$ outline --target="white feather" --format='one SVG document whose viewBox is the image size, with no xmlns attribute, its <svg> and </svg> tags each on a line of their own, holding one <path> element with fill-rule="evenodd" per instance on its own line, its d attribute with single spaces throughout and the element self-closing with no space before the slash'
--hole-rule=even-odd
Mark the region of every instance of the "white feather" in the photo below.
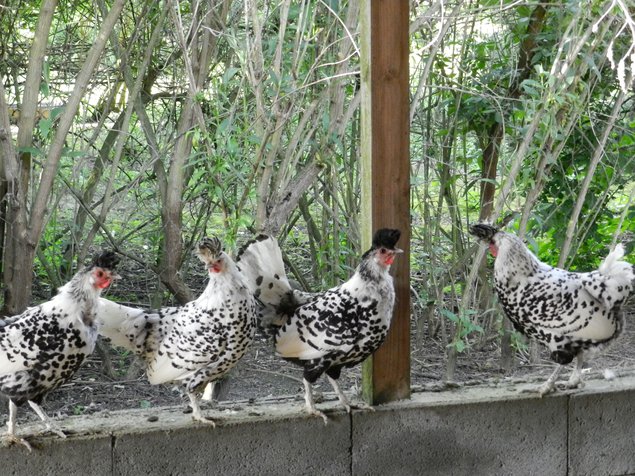
<svg viewBox="0 0 635 476">
<path fill-rule="evenodd" d="M 597 271 L 585 273 L 576 273 L 553 267 L 539 261 L 516 236 L 500 232 L 495 236 L 499 252 L 494 265 L 498 296 L 506 303 L 511 317 L 554 351 L 571 342 L 596 342 L 600 344 L 607 342 L 620 333 L 622 319 L 619 307 L 632 291 L 635 276 L 632 265 L 622 260 L 625 251 L 620 244 L 605 258 Z"/>
<path fill-rule="evenodd" d="M 100 298 L 97 310 L 97 319 L 100 324 L 99 333 L 110 340 L 113 345 L 134 351 L 137 350 L 136 337 L 145 327 L 146 317 L 146 311 L 122 305 L 111 301 L 104 298 Z M 132 338 L 129 336 L 136 336 Z"/>
<path fill-rule="evenodd" d="M 148 361 L 147 375 L 150 384 L 156 384 L 188 379 L 198 372 L 203 371 L 211 375 L 217 367 L 225 365 L 231 360 L 236 360 L 236 349 L 228 348 L 227 344 L 232 341 L 234 333 L 243 331 L 238 325 L 251 326 L 246 322 L 237 323 L 237 318 L 248 320 L 254 316 L 255 306 L 252 295 L 240 275 L 236 271 L 233 262 L 227 262 L 229 270 L 219 275 L 211 274 L 207 287 L 197 299 L 183 306 L 178 314 L 172 327 L 162 341 L 158 349 Z M 214 327 L 223 329 L 227 336 L 227 340 L 209 330 Z"/>
<path fill-rule="evenodd" d="M 264 239 L 250 243 L 240 254 L 237 260 L 237 264 L 251 292 L 256 295 L 263 304 L 273 307 L 278 305 L 283 295 L 292 289 L 286 274 L 281 250 L 275 238 L 269 237 Z"/>
<path fill-rule="evenodd" d="M 607 256 L 603 261 L 598 270 L 602 274 L 609 276 L 611 272 L 613 265 L 624 257 L 624 248 L 622 244 L 617 244 L 615 247 Z"/>
<path fill-rule="evenodd" d="M 25 340 L 23 330 L 14 325 L 10 325 L 0 338 L 0 375 L 6 375 L 21 371 L 26 370 L 30 367 L 30 362 L 36 358 L 37 353 L 35 348 L 29 349 L 20 349 L 20 343 Z M 21 316 L 26 316 L 31 309 L 29 309 Z"/>
<path fill-rule="evenodd" d="M 595 273 L 585 273 L 583 281 L 586 290 L 606 308 L 610 309 L 617 303 L 623 302 L 632 292 L 635 279 L 635 272 L 633 266 L 627 262 L 622 260 L 624 253 L 623 245 L 619 244 L 609 253 Z"/>
<path fill-rule="evenodd" d="M 304 340 L 300 338 L 300 330 L 297 324 L 303 321 L 303 328 L 307 328 L 306 317 L 327 318 L 328 313 L 312 313 L 304 306 L 297 310 L 292 320 L 280 330 L 276 338 L 276 353 L 282 357 L 303 360 L 317 359 L 334 352 L 345 354 L 353 349 L 355 344 L 346 341 L 344 336 L 333 333 L 328 337 L 326 331 L 319 332 L 312 326 L 312 333 L 303 332 Z M 368 302 L 380 296 L 377 286 L 365 282 L 357 271 L 349 280 L 341 285 L 315 297 L 310 303 L 311 307 L 327 309 L 332 301 L 345 291 L 356 303 Z M 394 302 L 394 292 L 389 298 L 379 300 L 377 314 L 381 319 L 375 326 L 385 325 L 388 329 L 392 316 L 392 309 Z M 392 277 L 386 273 L 387 288 L 392 288 Z"/>
<path fill-rule="evenodd" d="M 68 284 L 61 287 L 58 294 L 49 301 L 27 309 L 21 315 L 12 317 L 0 337 L 0 376 L 30 369 L 36 359 L 40 348 L 36 345 L 24 345 L 28 335 L 35 333 L 49 322 L 55 319 L 60 329 L 66 329 L 72 326 L 79 330 L 81 338 L 87 343 L 83 349 L 73 349 L 73 353 L 77 351 L 91 353 L 95 346 L 97 335 L 92 328 L 85 325 L 82 319 L 85 304 L 81 304 L 71 297 L 68 292 Z M 65 351 L 69 351 L 71 343 L 63 342 Z M 30 320 L 28 324 L 24 322 Z"/>
</svg>

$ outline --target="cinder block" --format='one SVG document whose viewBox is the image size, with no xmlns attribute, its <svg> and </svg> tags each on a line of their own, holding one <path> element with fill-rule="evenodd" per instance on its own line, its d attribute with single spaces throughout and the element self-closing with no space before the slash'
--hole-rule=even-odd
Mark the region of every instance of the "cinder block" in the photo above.
<svg viewBox="0 0 635 476">
<path fill-rule="evenodd" d="M 208 475 L 212 474 L 233 475 L 341 475 L 350 473 L 350 421 L 347 415 L 339 413 L 332 416 L 326 427 L 321 419 L 303 416 L 290 419 L 261 419 L 245 424 L 221 424 L 214 428 L 194 424 L 167 431 L 156 430 L 134 434 L 129 433 L 115 436 L 113 473 L 118 476 L 163 475 Z"/>
<path fill-rule="evenodd" d="M 394 405 L 371 413 L 358 413 L 353 415 L 353 435 L 352 474 L 356 476 L 385 474 L 396 475 L 488 475 L 533 475 L 567 475 L 567 400 L 565 396 L 554 396 L 542 399 L 531 397 L 506 400 L 485 397 L 475 400 L 472 394 L 472 400 L 456 400 L 451 403 Z"/>
<path fill-rule="evenodd" d="M 28 438 L 29 443 L 33 446 L 33 450 L 30 454 L 26 448 L 20 445 L 0 448 L 0 472 L 3 476 L 46 475 L 84 476 L 106 476 L 112 474 L 111 448 L 111 438 L 108 434 L 93 438 L 84 435 L 77 437 L 70 436 L 66 439 L 62 439 L 55 435 L 39 438 Z"/>
<path fill-rule="evenodd" d="M 415 393 L 411 400 L 378 407 L 375 412 L 355 411 L 350 417 L 333 401 L 319 404 L 331 416 L 328 424 L 302 413 L 301 402 L 238 406 L 225 410 L 205 410 L 217 420 L 216 428 L 193 422 L 179 407 L 141 409 L 65 418 L 61 428 L 70 435 L 65 441 L 56 436 L 31 437 L 43 428 L 40 422 L 21 424 L 18 429 L 34 446 L 33 454 L 18 446 L 0 448 L 0 475 L 157 475 L 323 475 L 488 475 L 594 476 L 635 474 L 635 376 L 625 376 L 611 382 L 590 380 L 584 389 L 541 398 L 519 393 L 519 386 L 509 385 L 469 387 L 454 391 Z"/>
<path fill-rule="evenodd" d="M 574 476 L 587 475 L 591 476 L 635 474 L 635 389 L 631 388 L 620 391 L 612 391 L 576 394 L 571 396 L 569 408 L 569 475 Z"/>
</svg>

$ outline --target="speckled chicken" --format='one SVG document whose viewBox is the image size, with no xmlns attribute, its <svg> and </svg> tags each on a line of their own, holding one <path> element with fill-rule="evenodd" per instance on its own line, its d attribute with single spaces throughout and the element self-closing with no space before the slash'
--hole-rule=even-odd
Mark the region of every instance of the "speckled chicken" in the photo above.
<svg viewBox="0 0 635 476">
<path fill-rule="evenodd" d="M 396 254 L 402 252 L 396 245 L 401 232 L 393 229 L 381 229 L 374 234 L 371 248 L 363 254 L 361 261 L 352 277 L 345 283 L 321 293 L 309 294 L 293 290 L 289 284 L 277 241 L 272 237 L 262 235 L 243 249 L 238 255 L 237 263 L 252 290 L 262 304 L 262 325 L 273 335 L 277 354 L 283 358 L 303 367 L 306 411 L 310 414 L 322 417 L 326 424 L 327 418 L 322 411 L 316 410 L 311 386 L 324 372 L 341 403 L 349 413 L 351 408 L 347 398 L 341 390 L 337 381 L 343 368 L 355 366 L 363 361 L 379 348 L 387 335 L 392 316 L 395 297 L 393 281 L 389 271 Z"/>
<path fill-rule="evenodd" d="M 221 378 L 240 360 L 252 342 L 256 327 L 257 312 L 255 298 L 246 285 L 234 262 L 223 250 L 218 238 L 205 238 L 199 243 L 197 254 L 209 272 L 209 281 L 205 290 L 197 299 L 179 307 L 171 307 L 156 311 L 147 311 L 124 306 L 102 298 L 98 311 L 98 317 L 101 322 L 100 334 L 110 339 L 113 344 L 133 351 L 145 361 L 148 380 L 152 384 L 179 383 L 188 395 L 193 412 L 192 416 L 194 420 L 214 425 L 213 420 L 207 418 L 201 413 L 199 393 L 205 385 Z"/>
<path fill-rule="evenodd" d="M 71 379 L 85 359 L 93 352 L 98 334 L 95 314 L 100 294 L 116 277 L 115 268 L 119 258 L 112 252 L 105 252 L 94 258 L 91 264 L 78 271 L 72 279 L 58 290 L 58 294 L 49 301 L 28 309 L 21 314 L 0 320 L 0 393 L 9 398 L 8 442 L 20 443 L 31 449 L 27 441 L 16 436 L 17 407 L 27 402 L 44 422 L 48 430 L 65 437 L 64 433 L 55 426 L 40 406 L 45 395 Z"/>
<path fill-rule="evenodd" d="M 622 333 L 624 322 L 622 305 L 632 292 L 635 280 L 635 269 L 632 265 L 622 260 L 625 253 L 620 243 L 606 257 L 596 272 L 576 273 L 553 267 L 541 262 L 518 237 L 485 223 L 470 226 L 470 232 L 488 244 L 490 251 L 495 258 L 494 270 L 495 290 L 505 313 L 519 332 L 546 345 L 551 352 L 551 358 L 558 364 L 551 376 L 537 391 L 541 396 L 555 390 L 555 382 L 563 366 L 576 359 L 576 366 L 566 386 L 573 389 L 581 384 L 581 371 L 584 355 L 591 355 L 603 349 Z"/>
</svg>

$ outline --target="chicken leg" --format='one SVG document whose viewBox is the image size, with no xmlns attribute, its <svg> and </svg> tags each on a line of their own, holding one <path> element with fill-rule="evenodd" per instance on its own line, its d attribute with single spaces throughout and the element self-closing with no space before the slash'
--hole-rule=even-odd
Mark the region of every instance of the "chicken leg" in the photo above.
<svg viewBox="0 0 635 476">
<path fill-rule="evenodd" d="M 66 435 L 53 423 L 51 419 L 47 416 L 39 405 L 32 401 L 27 401 L 31 407 L 45 424 L 47 430 L 51 432 L 56 434 L 62 438 L 66 438 Z"/>
<path fill-rule="evenodd" d="M 9 399 L 9 418 L 7 424 L 8 429 L 7 434 L 5 438 L 8 444 L 20 444 L 26 447 L 29 452 L 32 452 L 32 447 L 25 439 L 18 437 L 15 433 L 17 417 L 17 407 L 13 401 Z"/>
<path fill-rule="evenodd" d="M 199 400 L 197 396 L 194 392 L 187 392 L 188 396 L 190 400 L 190 405 L 192 409 L 192 418 L 196 421 L 207 424 L 212 425 L 212 428 L 216 426 L 214 421 L 204 416 L 200 408 Z"/>
<path fill-rule="evenodd" d="M 316 409 L 312 390 L 312 385 L 305 379 L 303 379 L 303 383 L 305 388 L 305 399 L 306 411 L 311 415 L 317 416 L 322 418 L 325 425 L 328 423 L 328 419 L 326 415 L 322 412 Z"/>
</svg>

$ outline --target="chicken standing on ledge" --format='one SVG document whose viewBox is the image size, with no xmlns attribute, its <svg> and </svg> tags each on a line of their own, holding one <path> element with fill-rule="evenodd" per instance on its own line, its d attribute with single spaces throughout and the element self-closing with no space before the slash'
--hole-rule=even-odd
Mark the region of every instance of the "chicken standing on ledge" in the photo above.
<svg viewBox="0 0 635 476">
<path fill-rule="evenodd" d="M 15 434 L 16 426 L 17 406 L 27 402 L 44 422 L 48 430 L 65 437 L 64 433 L 55 427 L 39 405 L 45 395 L 70 379 L 87 357 L 93 352 L 98 334 L 95 314 L 100 294 L 116 277 L 115 268 L 119 258 L 112 252 L 106 252 L 94 258 L 92 264 L 78 271 L 70 282 L 60 288 L 58 294 L 49 301 L 28 309 L 21 314 L 0 321 L 0 393 L 9 398 L 8 442 L 22 444 L 31 450 L 29 443 Z"/>
<path fill-rule="evenodd" d="M 153 312 L 124 306 L 102 298 L 98 310 L 98 318 L 101 322 L 100 334 L 110 339 L 113 344 L 132 350 L 146 362 L 148 379 L 151 384 L 180 383 L 189 397 L 194 420 L 215 425 L 214 421 L 205 417 L 201 412 L 198 394 L 205 385 L 221 378 L 233 367 L 245 353 L 252 341 L 255 333 L 257 312 L 255 299 L 229 256 L 223 252 L 220 241 L 216 238 L 204 238 L 198 246 L 198 256 L 208 269 L 209 281 L 201 296 L 181 307 L 172 307 Z"/>
<path fill-rule="evenodd" d="M 470 233 L 488 243 L 490 251 L 495 258 L 494 270 L 495 290 L 505 313 L 519 332 L 546 345 L 551 352 L 551 357 L 557 364 L 555 370 L 546 382 L 537 389 L 541 397 L 555 389 L 555 382 L 563 366 L 576 359 L 576 366 L 566 386 L 573 389 L 582 383 L 581 372 L 583 356 L 600 351 L 620 335 L 624 322 L 622 305 L 633 290 L 635 279 L 635 267 L 622 260 L 624 252 L 620 243 L 604 260 L 596 272 L 576 273 L 552 267 L 540 261 L 517 236 L 502 231 L 488 224 L 480 223 L 470 226 Z"/>
<path fill-rule="evenodd" d="M 248 284 L 263 305 L 263 326 L 273 334 L 277 355 L 303 367 L 306 410 L 310 414 L 322 417 L 327 423 L 327 417 L 315 408 L 311 386 L 324 372 L 347 413 L 352 409 L 337 381 L 343 367 L 351 367 L 360 363 L 378 349 L 387 335 L 392 316 L 395 297 L 393 282 L 389 270 L 396 254 L 403 251 L 395 247 L 400 235 L 399 230 L 381 229 L 375 233 L 371 248 L 364 254 L 353 276 L 341 285 L 321 293 L 309 294 L 292 290 L 287 279 L 279 246 L 273 237 L 262 235 L 243 249 L 237 257 L 237 265 L 247 279 Z"/>
</svg>

